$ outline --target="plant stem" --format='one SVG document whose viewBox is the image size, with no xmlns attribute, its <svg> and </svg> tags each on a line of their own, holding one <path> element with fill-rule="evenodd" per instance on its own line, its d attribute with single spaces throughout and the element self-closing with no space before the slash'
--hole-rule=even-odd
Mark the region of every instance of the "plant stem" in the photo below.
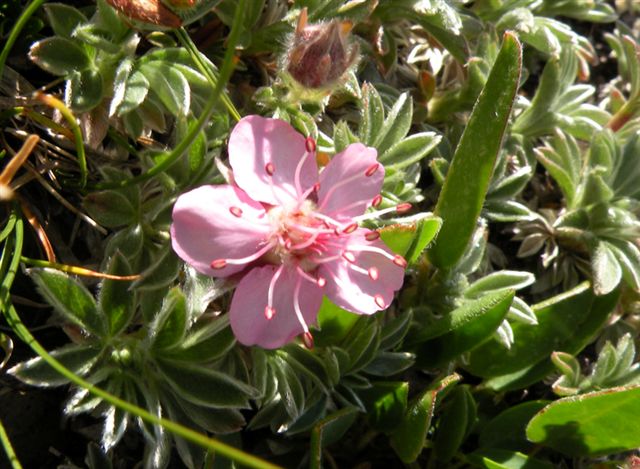
<svg viewBox="0 0 640 469">
<path fill-rule="evenodd" d="M 20 463 L 11 443 L 7 434 L 4 426 L 0 420 L 0 442 L 4 449 L 13 469 L 22 469 L 22 465 Z"/>
<path fill-rule="evenodd" d="M 31 3 L 30 3 L 20 16 L 11 31 L 0 54 L 0 80 L 2 77 L 6 60 L 14 44 L 18 38 L 22 30 L 30 18 L 40 7 L 46 0 L 35 0 Z"/>
</svg>

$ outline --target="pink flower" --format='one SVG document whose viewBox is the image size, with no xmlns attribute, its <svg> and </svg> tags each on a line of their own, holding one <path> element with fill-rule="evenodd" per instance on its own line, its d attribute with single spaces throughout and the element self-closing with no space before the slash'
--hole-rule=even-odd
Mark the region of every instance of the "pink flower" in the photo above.
<svg viewBox="0 0 640 469">
<path fill-rule="evenodd" d="M 181 195 L 174 206 L 171 230 L 173 250 L 200 273 L 223 278 L 243 271 L 230 306 L 230 321 L 234 334 L 241 343 L 276 349 L 302 333 L 306 345 L 313 346 L 308 324 L 314 324 L 324 295 L 341 307 L 355 313 L 368 315 L 388 307 L 396 290 L 402 286 L 406 261 L 401 256 L 393 254 L 381 241 L 377 232 L 359 226 L 360 222 L 391 211 L 404 209 L 407 204 L 365 215 L 365 209 L 380 204 L 384 170 L 377 160 L 376 150 L 358 143 L 352 144 L 334 157 L 321 173 L 317 171 L 314 139 L 303 137 L 284 121 L 253 116 L 242 118 L 231 133 L 228 149 L 236 185 L 204 185 Z"/>
</svg>

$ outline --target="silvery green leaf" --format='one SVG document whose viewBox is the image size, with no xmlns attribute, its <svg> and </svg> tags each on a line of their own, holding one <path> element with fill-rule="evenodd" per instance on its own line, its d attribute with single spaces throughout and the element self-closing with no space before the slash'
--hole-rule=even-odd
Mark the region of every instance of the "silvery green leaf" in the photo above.
<svg viewBox="0 0 640 469">
<path fill-rule="evenodd" d="M 501 344 L 506 348 L 510 349 L 512 344 L 514 343 L 514 337 L 512 328 L 508 321 L 504 320 L 501 324 L 496 331 L 496 336 Z"/>
<path fill-rule="evenodd" d="M 410 128 L 413 115 L 413 101 L 411 97 L 408 93 L 402 93 L 386 115 L 384 122 L 377 137 L 375 138 L 373 146 L 376 147 L 379 153 L 383 154 L 396 143 L 402 140 L 407 134 Z"/>
<path fill-rule="evenodd" d="M 599 241 L 591 251 L 591 264 L 593 276 L 593 286 L 594 290 L 597 295 L 604 295 L 614 290 L 620 282 L 622 275 L 622 267 L 606 241 Z"/>
</svg>

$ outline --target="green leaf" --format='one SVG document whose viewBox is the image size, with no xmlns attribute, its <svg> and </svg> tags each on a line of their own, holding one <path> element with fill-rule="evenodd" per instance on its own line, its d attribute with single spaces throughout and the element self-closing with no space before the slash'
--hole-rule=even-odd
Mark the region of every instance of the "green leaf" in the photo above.
<svg viewBox="0 0 640 469">
<path fill-rule="evenodd" d="M 468 433 L 471 427 L 474 425 L 476 416 L 476 405 L 467 385 L 454 388 L 446 401 L 445 406 L 439 419 L 439 424 L 436 433 L 433 447 L 435 455 L 438 460 L 446 463 L 452 459 Z"/>
<path fill-rule="evenodd" d="M 456 321 L 456 327 L 452 328 L 450 332 L 422 343 L 417 350 L 416 364 L 423 367 L 436 367 L 456 358 L 463 353 L 476 348 L 491 338 L 494 333 L 504 320 L 513 301 L 514 293 L 512 289 L 487 295 L 471 303 L 472 307 L 461 312 L 465 307 L 459 308 L 452 313 L 458 312 L 452 321 Z"/>
<path fill-rule="evenodd" d="M 514 292 L 510 290 L 502 290 L 485 295 L 478 299 L 473 301 L 467 302 L 460 307 L 450 312 L 446 316 L 432 324 L 427 328 L 411 338 L 411 343 L 420 343 L 430 339 L 436 338 L 463 328 L 467 325 L 472 323 L 493 311 L 508 308 L 514 296 Z"/>
<path fill-rule="evenodd" d="M 392 168 L 398 170 L 418 162 L 432 151 L 441 141 L 443 137 L 433 132 L 421 132 L 400 140 L 395 143 L 387 150 L 379 156 L 378 161 L 384 165 L 386 169 Z"/>
<path fill-rule="evenodd" d="M 166 377 L 168 383 L 175 391 L 178 396 L 194 404 L 206 407 L 219 408 L 249 408 L 248 399 L 258 397 L 257 390 L 249 385 L 234 378 L 225 373 L 214 370 L 209 367 L 203 367 L 174 360 L 164 359 L 156 359 L 159 371 Z"/>
<path fill-rule="evenodd" d="M 593 286 L 594 290 L 597 295 L 604 295 L 614 290 L 620 282 L 622 278 L 622 268 L 614 252 L 610 249 L 609 244 L 605 241 L 599 241 L 595 246 L 591 254 L 591 263 L 593 278 Z"/>
<path fill-rule="evenodd" d="M 228 324 L 228 319 L 223 318 L 213 319 L 202 319 L 192 328 L 187 336 L 180 342 L 178 346 L 168 351 L 167 356 L 173 359 L 194 363 L 209 363 L 217 360 L 221 358 L 232 348 L 235 343 L 235 337 Z"/>
<path fill-rule="evenodd" d="M 349 356 L 350 362 L 347 372 L 354 373 L 368 364 L 374 357 L 379 347 L 380 341 L 379 328 L 378 323 L 367 316 L 359 318 L 358 324 L 352 328 L 350 333 L 342 345 Z"/>
<path fill-rule="evenodd" d="M 384 107 L 380 96 L 374 86 L 369 83 L 364 83 L 362 87 L 362 115 L 360 123 L 359 134 L 361 140 L 365 145 L 372 146 L 376 138 L 380 133 L 381 128 L 384 122 Z"/>
<path fill-rule="evenodd" d="M 54 75 L 65 76 L 73 71 L 81 71 L 89 68 L 91 64 L 90 58 L 83 49 L 72 40 L 61 37 L 52 37 L 38 41 L 31 46 L 29 53 L 29 58 L 46 71 Z"/>
<path fill-rule="evenodd" d="M 65 273 L 49 268 L 32 268 L 27 271 L 36 284 L 40 293 L 51 306 L 67 320 L 81 327 L 98 338 L 104 337 L 107 331 L 107 326 L 105 318 L 99 311 L 93 297 L 83 285 Z"/>
<path fill-rule="evenodd" d="M 54 386 L 61 386 L 69 383 L 69 380 L 63 376 L 40 357 L 36 357 L 25 362 L 20 363 L 7 371 L 7 372 L 24 382 L 32 385 L 45 387 Z M 50 354 L 75 374 L 82 376 L 88 373 L 91 368 L 97 361 L 101 353 L 101 348 L 85 345 L 70 344 L 51 352 Z"/>
<path fill-rule="evenodd" d="M 354 422 L 359 412 L 358 408 L 352 407 L 346 407 L 328 416 L 322 420 L 316 425 L 311 433 L 310 446 L 310 462 L 309 466 L 314 469 L 320 469 L 322 466 L 322 448 L 339 440 Z"/>
<path fill-rule="evenodd" d="M 438 233 L 442 223 L 441 219 L 429 213 L 422 213 L 415 216 L 407 217 L 400 223 L 386 226 L 379 230 L 383 242 L 395 253 L 403 255 L 409 263 L 413 263 L 417 261 L 425 248 L 429 245 Z"/>
<path fill-rule="evenodd" d="M 125 196 L 122 192 L 114 190 L 107 190 L 89 193 L 86 197 L 83 202 L 84 207 L 92 218 L 101 225 L 111 228 L 134 224 L 138 218 L 137 208 L 133 206 L 129 198 Z"/>
<path fill-rule="evenodd" d="M 119 86 L 115 90 L 114 99 L 122 93 L 121 101 L 117 103 L 117 111 L 115 111 L 113 103 L 110 113 L 116 112 L 120 116 L 124 115 L 138 108 L 145 99 L 151 86 L 149 81 L 141 71 L 135 71 L 127 76 L 124 85 L 119 82 L 115 83 Z M 125 73 L 123 70 L 121 73 Z"/>
<path fill-rule="evenodd" d="M 532 273 L 520 271 L 511 271 L 505 270 L 492 273 L 481 278 L 470 285 L 464 292 L 465 298 L 476 298 L 490 292 L 508 289 L 518 290 L 526 287 L 534 283 L 535 277 Z"/>
<path fill-rule="evenodd" d="M 478 443 L 481 448 L 497 448 L 527 452 L 532 448 L 532 444 L 526 439 L 525 430 L 527 424 L 535 414 L 548 404 L 549 401 L 529 401 L 514 406 L 507 409 L 496 416 L 483 427 L 480 433 Z"/>
<path fill-rule="evenodd" d="M 103 97 L 103 79 L 101 73 L 96 69 L 91 68 L 80 71 L 72 71 L 70 78 L 70 86 L 69 90 L 72 109 L 77 112 L 87 112 L 100 104 Z"/>
<path fill-rule="evenodd" d="M 187 324 L 187 317 L 186 300 L 183 294 L 178 287 L 174 287 L 169 292 L 165 298 L 161 309 L 156 316 L 150 326 L 149 336 L 153 349 L 157 350 L 168 349 L 176 346 L 185 335 Z"/>
<path fill-rule="evenodd" d="M 483 449 L 468 455 L 469 461 L 477 467 L 488 469 L 553 469 L 555 466 L 550 463 L 533 458 L 523 453 L 500 449 L 492 449 Z"/>
<path fill-rule="evenodd" d="M 358 321 L 360 316 L 354 313 L 349 312 L 332 303 L 326 296 L 323 299 L 318 315 L 318 325 L 320 330 L 314 332 L 314 340 L 316 345 L 323 346 L 339 343 L 349 332 Z"/>
<path fill-rule="evenodd" d="M 111 279 L 106 279 L 102 281 L 100 292 L 98 296 L 98 305 L 100 309 L 106 317 L 109 324 L 109 330 L 112 337 L 122 332 L 129 325 L 134 313 L 134 305 L 133 307 L 134 294 L 129 289 L 131 282 Z M 107 273 L 113 275 L 120 275 L 122 276 L 131 275 L 132 271 L 126 259 L 118 252 L 112 257 Z"/>
<path fill-rule="evenodd" d="M 184 75 L 166 63 L 154 61 L 145 64 L 140 67 L 140 71 L 144 74 L 150 85 L 150 89 L 160 98 L 160 100 L 170 113 L 176 116 L 186 115 L 189 110 L 190 104 L 190 87 Z"/>
<path fill-rule="evenodd" d="M 382 126 L 374 141 L 373 146 L 377 149 L 379 154 L 383 154 L 395 144 L 404 138 L 407 134 L 410 128 L 413 115 L 413 102 L 411 96 L 407 93 L 402 93 L 388 113 Z"/>
<path fill-rule="evenodd" d="M 431 388 L 424 391 L 412 401 L 399 426 L 390 436 L 390 442 L 392 447 L 403 462 L 407 463 L 411 463 L 417 459 L 425 445 L 427 433 L 429 429 L 435 408 L 438 394 L 442 393 L 461 379 L 460 376 L 454 373 L 436 382 Z"/>
<path fill-rule="evenodd" d="M 415 356 L 413 353 L 405 352 L 379 352 L 379 354 L 362 370 L 369 375 L 385 377 L 395 375 L 403 371 L 412 366 L 415 360 Z"/>
<path fill-rule="evenodd" d="M 640 446 L 640 434 L 637 423 L 640 419 L 640 386 L 615 388 L 561 399 L 550 404 L 536 415 L 530 422 L 527 428 L 527 437 L 533 442 L 548 446 L 564 454 L 572 456 L 599 456 L 627 451 Z"/>
<path fill-rule="evenodd" d="M 478 99 L 456 150 L 436 206 L 435 214 L 443 219 L 443 225 L 439 236 L 428 252 L 433 264 L 440 268 L 450 268 L 462 257 L 473 234 L 487 191 L 520 79 L 521 63 L 521 46 L 516 36 L 511 33 L 505 33 L 504 41 L 485 86 Z"/>
<path fill-rule="evenodd" d="M 79 24 L 85 23 L 88 21 L 85 15 L 75 8 L 71 6 L 60 3 L 48 3 L 43 6 L 49 22 L 55 34 L 59 36 L 70 39 L 73 31 Z"/>
<path fill-rule="evenodd" d="M 405 382 L 379 382 L 373 384 L 371 388 L 360 390 L 359 393 L 367 410 L 368 418 L 374 429 L 388 434 L 394 431 L 403 418 L 407 410 L 408 400 L 409 383 Z"/>
</svg>

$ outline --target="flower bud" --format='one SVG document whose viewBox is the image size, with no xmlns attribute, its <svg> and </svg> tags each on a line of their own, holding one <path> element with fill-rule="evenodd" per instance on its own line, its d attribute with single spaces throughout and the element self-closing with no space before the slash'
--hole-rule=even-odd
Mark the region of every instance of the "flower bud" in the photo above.
<svg viewBox="0 0 640 469">
<path fill-rule="evenodd" d="M 335 84 L 354 63 L 358 53 L 358 47 L 348 41 L 348 35 L 352 27 L 350 22 L 335 19 L 330 22 L 315 24 L 307 24 L 307 12 L 305 7 L 302 11 L 286 57 L 285 69 L 295 81 L 306 88 L 318 89 L 328 87 Z"/>
<path fill-rule="evenodd" d="M 108 4 L 128 18 L 145 24 L 149 24 L 172 29 L 182 26 L 182 20 L 168 8 L 162 4 L 160 0 L 107 0 Z"/>
</svg>

